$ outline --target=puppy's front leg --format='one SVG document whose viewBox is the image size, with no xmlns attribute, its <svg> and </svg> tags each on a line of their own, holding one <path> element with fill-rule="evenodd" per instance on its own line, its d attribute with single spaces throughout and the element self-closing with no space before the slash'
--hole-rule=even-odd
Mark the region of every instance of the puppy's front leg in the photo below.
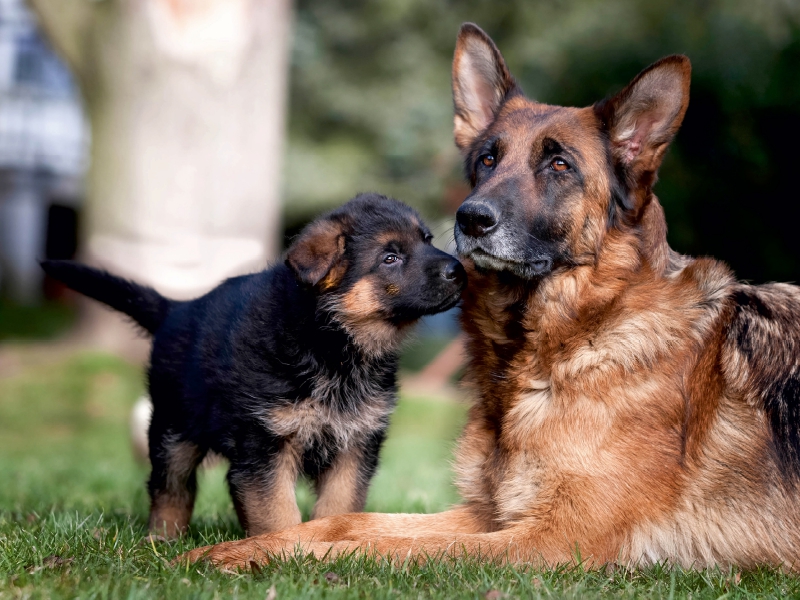
<svg viewBox="0 0 800 600">
<path fill-rule="evenodd" d="M 363 510 L 371 477 L 374 473 L 377 457 L 373 457 L 361 447 L 357 446 L 340 451 L 329 468 L 322 472 L 315 482 L 318 499 L 313 510 L 312 519 L 317 519 L 325 517 L 347 513 L 359 512 Z"/>
<path fill-rule="evenodd" d="M 300 454 L 291 441 L 285 441 L 269 461 L 264 462 L 261 456 L 255 464 L 242 461 L 232 462 L 228 476 L 229 484 L 235 507 L 241 524 L 248 536 L 258 535 L 278 531 L 301 523 L 301 516 L 296 500 L 296 485 L 300 463 Z"/>
</svg>

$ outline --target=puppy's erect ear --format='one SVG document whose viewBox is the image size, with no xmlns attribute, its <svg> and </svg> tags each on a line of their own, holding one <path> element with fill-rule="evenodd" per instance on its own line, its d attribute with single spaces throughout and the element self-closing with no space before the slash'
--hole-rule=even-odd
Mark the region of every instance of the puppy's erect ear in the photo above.
<svg viewBox="0 0 800 600">
<path fill-rule="evenodd" d="M 643 71 L 620 93 L 595 105 L 594 110 L 603 122 L 609 133 L 613 156 L 618 172 L 623 175 L 630 194 L 624 199 L 625 210 L 639 213 L 647 199 L 668 146 L 681 124 L 688 106 L 691 70 L 691 65 L 687 56 L 675 55 L 661 59 Z"/>
<path fill-rule="evenodd" d="M 299 280 L 306 284 L 314 286 L 320 283 L 331 271 L 344 254 L 345 246 L 345 237 L 343 223 L 326 219 L 311 224 L 304 229 L 300 236 L 291 246 L 287 252 L 285 261 L 295 272 Z"/>
<path fill-rule="evenodd" d="M 454 121 L 454 135 L 456 144 L 462 152 L 466 152 L 473 141 L 491 124 L 504 100 L 512 91 L 518 89 L 506 66 L 504 59 L 490 37 L 476 25 L 468 22 L 461 26 L 457 40 L 452 71 L 452 86 L 455 112 Z"/>
</svg>

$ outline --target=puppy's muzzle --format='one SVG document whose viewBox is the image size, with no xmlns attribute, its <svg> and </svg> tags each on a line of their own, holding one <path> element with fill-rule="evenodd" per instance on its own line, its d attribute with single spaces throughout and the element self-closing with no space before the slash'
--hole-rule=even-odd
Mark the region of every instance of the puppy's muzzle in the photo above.
<svg viewBox="0 0 800 600">
<path fill-rule="evenodd" d="M 449 283 L 455 284 L 456 286 L 460 286 L 466 281 L 466 271 L 460 262 L 455 259 L 448 259 L 442 267 L 440 273 L 441 277 Z"/>
</svg>

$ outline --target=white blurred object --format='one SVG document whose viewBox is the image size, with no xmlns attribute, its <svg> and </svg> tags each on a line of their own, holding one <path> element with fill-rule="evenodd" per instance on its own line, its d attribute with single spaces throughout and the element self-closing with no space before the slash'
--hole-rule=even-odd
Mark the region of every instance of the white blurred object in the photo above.
<svg viewBox="0 0 800 600">
<path fill-rule="evenodd" d="M 210 74 L 215 82 L 226 84 L 233 82 L 238 75 L 253 33 L 247 22 L 252 13 L 251 0 L 149 0 L 146 4 L 156 44 L 164 53 L 174 59 L 205 70 Z"/>
<path fill-rule="evenodd" d="M 85 98 L 92 129 L 91 157 L 82 220 L 84 234 L 81 259 L 150 286 L 171 297 L 184 300 L 204 293 L 226 278 L 260 269 L 279 252 L 281 178 L 292 3 L 288 0 L 121 0 L 98 2 L 83 0 L 30 0 L 48 37 L 70 65 Z"/>
<path fill-rule="evenodd" d="M 149 462 L 148 436 L 148 432 L 153 410 L 152 404 L 148 396 L 144 395 L 137 400 L 131 411 L 130 418 L 130 430 L 131 440 L 135 457 L 140 462 Z"/>
</svg>

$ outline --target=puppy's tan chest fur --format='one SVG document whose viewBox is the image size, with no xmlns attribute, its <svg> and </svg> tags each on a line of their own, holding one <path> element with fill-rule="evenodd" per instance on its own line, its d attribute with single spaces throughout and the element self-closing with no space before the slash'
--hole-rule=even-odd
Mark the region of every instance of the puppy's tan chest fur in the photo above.
<svg viewBox="0 0 800 600">
<path fill-rule="evenodd" d="M 363 404 L 357 412 L 344 413 L 318 400 L 311 398 L 289 405 L 271 408 L 264 412 L 263 421 L 276 436 L 293 439 L 301 448 L 307 448 L 327 435 L 333 437 L 339 449 L 346 449 L 357 439 L 362 439 L 364 435 L 384 427 L 387 422 L 392 409 L 390 405 L 382 399 Z"/>
<path fill-rule="evenodd" d="M 395 404 L 394 395 L 378 387 L 367 373 L 355 372 L 348 381 L 321 376 L 316 377 L 311 397 L 269 407 L 263 411 L 261 419 L 266 428 L 276 436 L 292 440 L 293 444 L 300 449 L 306 449 L 316 444 L 332 444 L 336 447 L 329 450 L 344 451 L 370 434 L 386 427 Z"/>
</svg>

